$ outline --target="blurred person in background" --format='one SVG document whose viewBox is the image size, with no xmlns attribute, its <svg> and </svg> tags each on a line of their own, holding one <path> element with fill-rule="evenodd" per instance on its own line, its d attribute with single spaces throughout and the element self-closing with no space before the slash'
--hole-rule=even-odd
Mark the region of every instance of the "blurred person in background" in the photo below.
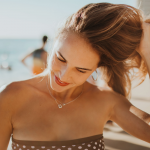
<svg viewBox="0 0 150 150">
<path fill-rule="evenodd" d="M 144 22 L 138 9 L 128 5 L 105 3 L 93 3 L 85 6 L 69 17 L 64 26 L 60 29 L 50 56 L 48 60 L 48 66 L 44 72 L 27 80 L 14 82 L 6 86 L 0 94 L 0 150 L 6 150 L 10 138 L 12 134 L 12 150 L 25 149 L 23 150 L 33 149 L 76 150 L 80 149 L 97 150 L 104 150 L 105 146 L 103 138 L 103 132 L 105 124 L 108 120 L 112 120 L 130 134 L 144 141 L 150 143 L 150 115 L 131 104 L 129 100 L 131 89 L 131 75 L 140 77 L 144 80 L 146 75 L 150 73 L 150 24 Z M 108 89 L 88 83 L 87 80 L 92 73 L 100 68 L 103 77 L 110 88 Z M 134 71 L 136 67 L 138 71 L 133 74 L 129 71 Z"/>
<path fill-rule="evenodd" d="M 41 74 L 39 73 L 43 72 L 46 67 L 47 61 L 47 53 L 44 48 L 45 48 L 45 46 L 47 42 L 48 37 L 47 36 L 43 36 L 42 41 L 43 43 L 41 48 L 35 50 L 27 55 L 21 60 L 23 64 L 29 68 L 31 68 L 32 65 L 33 66 L 32 69 L 32 73 L 36 75 L 37 74 Z M 25 62 L 26 59 L 30 57 L 33 57 L 33 64 L 31 64 L 31 66 L 28 66 Z"/>
</svg>

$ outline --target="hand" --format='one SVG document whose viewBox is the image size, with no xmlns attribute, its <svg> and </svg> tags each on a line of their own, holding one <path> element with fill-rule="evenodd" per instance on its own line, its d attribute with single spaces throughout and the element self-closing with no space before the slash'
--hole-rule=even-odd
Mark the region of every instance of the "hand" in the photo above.
<svg viewBox="0 0 150 150">
<path fill-rule="evenodd" d="M 140 44 L 137 50 L 138 53 L 143 56 L 144 55 L 150 55 L 150 19 L 148 19 L 142 23 L 143 33 L 143 35 L 142 35 Z"/>
</svg>

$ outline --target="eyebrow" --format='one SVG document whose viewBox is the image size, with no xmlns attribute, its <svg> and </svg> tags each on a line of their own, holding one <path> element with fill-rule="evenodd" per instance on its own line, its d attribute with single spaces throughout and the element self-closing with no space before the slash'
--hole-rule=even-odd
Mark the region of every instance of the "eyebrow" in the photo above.
<svg viewBox="0 0 150 150">
<path fill-rule="evenodd" d="M 92 69 L 84 68 L 76 67 L 76 68 L 84 70 L 92 71 Z M 62 58 L 66 61 L 66 60 L 62 55 L 60 52 L 58 52 Z"/>
</svg>

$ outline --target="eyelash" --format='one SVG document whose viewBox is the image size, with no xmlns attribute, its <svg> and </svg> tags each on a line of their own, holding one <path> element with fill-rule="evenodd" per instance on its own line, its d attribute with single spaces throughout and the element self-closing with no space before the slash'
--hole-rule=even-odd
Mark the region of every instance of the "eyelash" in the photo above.
<svg viewBox="0 0 150 150">
<path fill-rule="evenodd" d="M 67 61 L 61 60 L 61 59 L 57 57 L 58 60 L 64 63 Z M 87 72 L 83 71 L 77 70 L 82 73 L 86 73 Z"/>
<path fill-rule="evenodd" d="M 67 61 L 61 60 L 61 59 L 57 57 L 58 60 L 62 62 L 66 62 Z"/>
</svg>

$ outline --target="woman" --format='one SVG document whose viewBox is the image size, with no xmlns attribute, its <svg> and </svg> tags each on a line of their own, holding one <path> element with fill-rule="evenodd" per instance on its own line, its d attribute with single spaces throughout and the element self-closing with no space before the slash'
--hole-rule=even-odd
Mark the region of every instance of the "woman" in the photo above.
<svg viewBox="0 0 150 150">
<path fill-rule="evenodd" d="M 10 83 L 1 93 L 0 98 L 0 149 L 6 150 L 11 134 L 13 134 L 12 138 L 13 142 L 12 146 L 13 150 L 44 149 L 51 150 L 49 149 L 66 150 L 86 149 L 88 150 L 93 149 L 104 150 L 103 133 L 103 129 L 105 124 L 108 120 L 112 120 L 122 127 L 128 133 L 138 138 L 150 143 L 150 115 L 133 106 L 127 99 L 130 93 L 131 77 L 137 75 L 132 71 L 136 67 L 139 71 L 139 76 L 144 78 L 147 73 L 147 67 L 150 75 L 150 64 L 149 60 L 150 54 L 150 25 L 143 22 L 144 28 L 144 37 L 142 37 L 143 30 L 142 27 L 142 18 L 137 9 L 127 5 L 118 5 L 106 3 L 88 4 L 71 16 L 67 21 L 63 28 L 60 29 L 53 48 L 52 52 L 48 61 L 48 67 L 45 73 L 28 80 Z M 91 74 L 99 68 L 104 75 L 106 81 L 111 89 L 107 90 L 91 84 L 86 81 Z"/>
</svg>

